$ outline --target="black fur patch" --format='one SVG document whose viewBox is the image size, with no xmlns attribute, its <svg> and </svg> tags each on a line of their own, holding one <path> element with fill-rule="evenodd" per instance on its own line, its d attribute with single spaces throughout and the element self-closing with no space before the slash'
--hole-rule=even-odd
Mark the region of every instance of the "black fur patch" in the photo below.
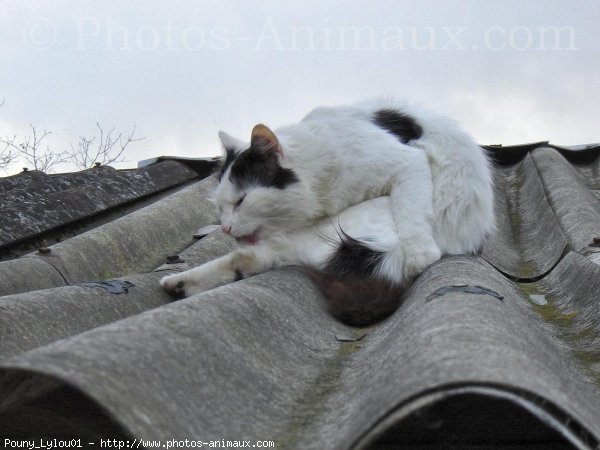
<svg viewBox="0 0 600 450">
<path fill-rule="evenodd" d="M 219 172 L 218 177 L 219 182 L 222 178 L 228 167 L 232 164 L 236 157 L 236 153 L 233 149 L 227 148 L 226 149 L 226 156 L 225 161 Z"/>
<path fill-rule="evenodd" d="M 234 282 L 240 281 L 244 279 L 244 276 L 242 272 L 238 269 L 235 270 L 235 275 Z"/>
<path fill-rule="evenodd" d="M 290 169 L 284 168 L 279 165 L 278 156 L 274 151 L 265 151 L 264 149 L 251 147 L 247 150 L 241 152 L 233 162 L 231 166 L 230 177 L 231 182 L 239 189 L 253 185 L 258 185 L 266 187 L 273 187 L 279 189 L 284 189 L 289 185 L 299 181 L 295 173 Z"/>
<path fill-rule="evenodd" d="M 382 253 L 372 250 L 357 240 L 343 233 L 342 242 L 334 254 L 330 258 L 324 272 L 332 275 L 360 277 L 372 276 L 383 255 Z"/>
<path fill-rule="evenodd" d="M 329 260 L 324 270 L 320 271 L 310 267 L 306 268 L 307 273 L 327 299 L 330 313 L 339 320 L 349 325 L 363 327 L 380 321 L 391 315 L 401 304 L 406 286 L 392 283 L 374 276 L 374 273 L 384 254 L 370 249 L 358 241 L 344 234 L 341 244 Z"/>
<path fill-rule="evenodd" d="M 421 138 L 423 132 L 422 127 L 418 124 L 414 118 L 410 116 L 391 109 L 382 109 L 375 112 L 372 121 L 378 126 L 386 130 L 396 136 L 402 143 L 406 143 L 412 140 Z"/>
</svg>

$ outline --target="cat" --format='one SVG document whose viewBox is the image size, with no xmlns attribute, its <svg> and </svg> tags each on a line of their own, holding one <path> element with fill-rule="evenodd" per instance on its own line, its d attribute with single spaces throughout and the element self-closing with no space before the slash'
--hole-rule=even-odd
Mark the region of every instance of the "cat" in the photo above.
<svg viewBox="0 0 600 450">
<path fill-rule="evenodd" d="M 347 324 L 358 326 L 366 325 L 382 319 L 395 310 L 398 305 L 404 284 L 389 283 L 378 280 L 372 282 L 377 263 L 383 252 L 395 246 L 395 228 L 392 217 L 389 197 L 378 197 L 349 208 L 334 217 L 323 219 L 314 225 L 290 231 L 274 231 L 254 244 L 242 244 L 242 248 L 185 272 L 165 277 L 160 281 L 164 288 L 179 297 L 185 297 L 256 274 L 272 269 L 292 265 L 301 265 L 308 268 L 308 273 L 330 299 L 329 308 L 333 315 Z"/>
<path fill-rule="evenodd" d="M 253 128 L 249 144 L 222 132 L 218 133 L 226 154 L 214 195 L 223 231 L 237 240 L 242 249 L 189 271 L 163 278 L 160 285 L 176 295 L 187 296 L 272 268 L 301 263 L 311 265 L 310 275 L 330 297 L 339 297 L 344 285 L 335 279 L 337 270 L 346 284 L 358 279 L 373 286 L 379 283 L 385 293 L 403 287 L 444 254 L 476 253 L 495 226 L 493 204 L 493 185 L 490 164 L 483 149 L 449 119 L 397 101 L 384 99 L 365 102 L 353 106 L 321 107 L 311 111 L 301 122 L 272 131 L 261 123 Z M 373 230 L 368 223 L 382 219 L 388 226 Z M 366 218 L 359 227 L 352 224 L 361 214 Z M 321 233 L 329 239 L 325 246 L 318 243 Z M 343 304 L 344 298 L 335 298 L 334 303 Z M 337 245 L 337 250 L 331 252 L 331 244 Z M 303 237 L 308 244 L 297 244 Z M 352 291 L 360 292 L 357 284 Z M 357 302 L 347 299 L 349 305 Z"/>
</svg>

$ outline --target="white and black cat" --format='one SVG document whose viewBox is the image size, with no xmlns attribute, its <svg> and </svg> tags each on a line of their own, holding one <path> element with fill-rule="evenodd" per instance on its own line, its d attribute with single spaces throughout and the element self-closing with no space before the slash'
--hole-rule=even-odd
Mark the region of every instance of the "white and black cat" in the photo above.
<svg viewBox="0 0 600 450">
<path fill-rule="evenodd" d="M 175 295 L 188 296 L 277 267 L 299 264 L 309 265 L 311 274 L 332 301 L 333 313 L 348 323 L 359 325 L 381 318 L 397 307 L 400 288 L 443 255 L 476 252 L 494 227 L 493 192 L 490 164 L 483 150 L 452 121 L 417 108 L 389 100 L 377 100 L 350 106 L 315 109 L 299 123 L 272 131 L 264 125 L 254 126 L 249 144 L 221 132 L 220 136 L 226 155 L 214 197 L 221 219 L 222 230 L 243 245 L 241 249 L 191 270 L 162 278 L 161 285 Z"/>
</svg>

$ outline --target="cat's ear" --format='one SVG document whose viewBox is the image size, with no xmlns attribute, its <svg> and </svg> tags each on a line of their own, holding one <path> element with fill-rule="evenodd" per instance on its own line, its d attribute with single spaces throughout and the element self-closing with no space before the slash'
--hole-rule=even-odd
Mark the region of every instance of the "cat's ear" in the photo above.
<svg viewBox="0 0 600 450">
<path fill-rule="evenodd" d="M 248 144 L 230 135 L 223 131 L 219 131 L 218 135 L 219 135 L 220 140 L 226 153 L 230 153 L 236 154 L 247 148 L 248 148 Z"/>
<path fill-rule="evenodd" d="M 251 138 L 251 147 L 256 148 L 269 153 L 274 153 L 280 156 L 282 155 L 281 145 L 280 147 L 279 141 L 273 132 L 266 126 L 262 124 L 259 124 L 253 127 Z"/>
</svg>

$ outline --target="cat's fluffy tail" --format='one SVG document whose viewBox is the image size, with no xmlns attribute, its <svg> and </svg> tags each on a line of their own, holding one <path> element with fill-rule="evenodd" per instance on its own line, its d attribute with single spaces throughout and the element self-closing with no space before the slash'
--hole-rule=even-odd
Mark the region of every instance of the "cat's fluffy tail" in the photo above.
<svg viewBox="0 0 600 450">
<path fill-rule="evenodd" d="M 366 326 L 380 321 L 391 315 L 400 305 L 406 285 L 392 282 L 377 276 L 379 266 L 385 253 L 371 248 L 369 243 L 355 239 L 343 233 L 340 245 L 321 270 L 311 267 L 307 267 L 307 273 L 327 298 L 329 309 L 332 315 L 344 323 L 354 326 Z"/>
</svg>

